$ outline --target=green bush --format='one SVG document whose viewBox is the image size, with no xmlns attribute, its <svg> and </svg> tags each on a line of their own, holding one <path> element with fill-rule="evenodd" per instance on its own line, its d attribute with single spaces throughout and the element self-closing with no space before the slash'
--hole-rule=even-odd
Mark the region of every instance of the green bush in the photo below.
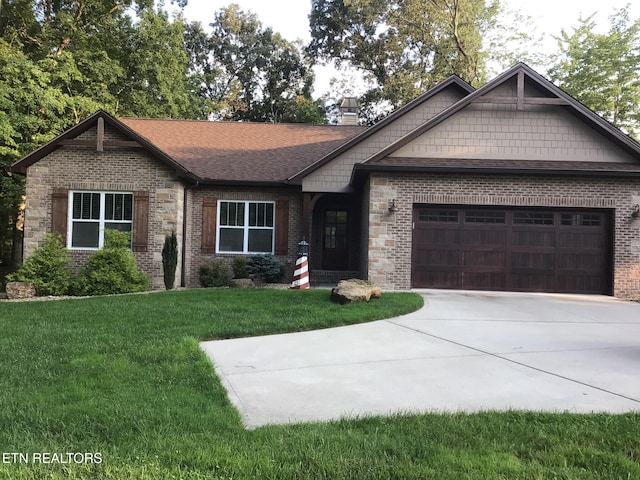
<svg viewBox="0 0 640 480">
<path fill-rule="evenodd" d="M 244 278 L 248 278 L 249 276 L 247 269 L 247 262 L 246 257 L 242 256 L 236 256 L 233 261 L 232 269 L 233 271 L 233 278 L 235 279 Z"/>
<path fill-rule="evenodd" d="M 173 289 L 175 282 L 175 276 L 178 259 L 178 244 L 175 230 L 173 230 L 171 234 L 166 236 L 162 252 L 162 258 L 165 288 L 168 290 Z"/>
<path fill-rule="evenodd" d="M 200 268 L 199 275 L 200 283 L 202 287 L 223 287 L 229 285 L 231 278 L 231 271 L 227 264 L 221 260 L 214 259 L 209 265 L 205 265 Z"/>
<path fill-rule="evenodd" d="M 17 271 L 6 276 L 6 282 L 16 281 L 33 283 L 38 295 L 64 295 L 68 293 L 72 284 L 71 261 L 69 254 L 59 235 L 47 234 L 42 244 L 35 249 L 33 253 Z"/>
<path fill-rule="evenodd" d="M 272 255 L 253 255 L 247 259 L 247 271 L 259 281 L 263 281 L 267 283 L 279 283 L 283 280 L 285 272 L 284 265 Z"/>
<path fill-rule="evenodd" d="M 147 274 L 138 270 L 134 254 L 127 248 L 130 244 L 129 233 L 112 230 L 105 230 L 105 247 L 91 255 L 86 265 L 79 269 L 74 292 L 79 295 L 101 295 L 139 292 L 148 290 L 150 286 L 149 278 Z"/>
</svg>

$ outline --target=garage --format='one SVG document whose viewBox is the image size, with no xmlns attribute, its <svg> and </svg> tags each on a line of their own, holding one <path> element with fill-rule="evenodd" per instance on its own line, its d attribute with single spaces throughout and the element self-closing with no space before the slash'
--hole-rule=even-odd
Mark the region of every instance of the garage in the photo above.
<svg viewBox="0 0 640 480">
<path fill-rule="evenodd" d="M 606 294 L 612 294 L 612 215 L 611 210 L 571 209 L 501 208 L 426 205 L 413 207 L 412 284 L 413 288 L 443 288 L 454 289 Z"/>
</svg>

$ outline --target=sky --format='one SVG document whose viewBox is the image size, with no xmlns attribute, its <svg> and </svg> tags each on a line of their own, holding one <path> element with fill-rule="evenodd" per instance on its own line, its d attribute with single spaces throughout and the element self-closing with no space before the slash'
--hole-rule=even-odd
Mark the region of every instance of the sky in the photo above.
<svg viewBox="0 0 640 480">
<path fill-rule="evenodd" d="M 581 14 L 584 18 L 596 12 L 595 20 L 600 31 L 604 32 L 608 30 L 609 23 L 608 16 L 629 3 L 631 18 L 636 19 L 640 17 L 640 3 L 636 0 L 610 0 L 606 2 L 599 0 L 502 0 L 503 6 L 516 10 L 531 17 L 539 34 L 545 34 L 546 39 L 539 48 L 545 53 L 551 53 L 557 44 L 552 36 L 558 36 L 563 28 L 570 32 L 572 27 L 576 27 Z M 306 43 L 310 40 L 308 17 L 311 7 L 311 0 L 189 0 L 184 12 L 188 21 L 199 21 L 205 26 L 212 22 L 215 12 L 232 3 L 238 4 L 244 12 L 254 12 L 265 27 L 270 27 L 290 41 L 301 39 Z M 314 96 L 320 96 L 328 90 L 330 78 L 339 74 L 331 67 L 315 67 L 316 79 Z"/>
</svg>

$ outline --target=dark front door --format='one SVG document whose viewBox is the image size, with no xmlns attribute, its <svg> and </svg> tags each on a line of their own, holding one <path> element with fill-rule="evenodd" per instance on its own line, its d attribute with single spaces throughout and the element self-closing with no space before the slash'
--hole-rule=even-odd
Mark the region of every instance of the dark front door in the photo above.
<svg viewBox="0 0 640 480">
<path fill-rule="evenodd" d="M 326 270 L 344 270 L 348 269 L 349 262 L 348 255 L 348 212 L 345 210 L 328 210 L 324 212 L 323 225 L 323 239 L 322 268 Z"/>
<path fill-rule="evenodd" d="M 417 207 L 414 212 L 412 285 L 419 288 L 441 288 L 611 294 L 611 214 L 603 210 L 467 208 L 443 206 L 439 207 Z"/>
</svg>

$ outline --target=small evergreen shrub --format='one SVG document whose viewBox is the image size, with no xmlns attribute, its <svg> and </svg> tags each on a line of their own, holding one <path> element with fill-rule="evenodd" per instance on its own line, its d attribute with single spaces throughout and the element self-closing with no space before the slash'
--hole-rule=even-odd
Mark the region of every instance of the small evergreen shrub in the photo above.
<svg viewBox="0 0 640 480">
<path fill-rule="evenodd" d="M 162 252 L 162 258 L 165 288 L 169 290 L 174 288 L 175 280 L 175 275 L 178 259 L 178 247 L 176 233 L 174 229 L 171 234 L 166 236 Z"/>
<path fill-rule="evenodd" d="M 148 290 L 150 286 L 149 278 L 147 274 L 138 270 L 134 254 L 129 250 L 130 240 L 129 233 L 115 230 L 105 230 L 105 247 L 91 255 L 86 265 L 79 269 L 75 289 L 75 293 L 79 295 L 101 295 L 140 292 Z"/>
<path fill-rule="evenodd" d="M 229 285 L 231 278 L 231 271 L 228 265 L 221 260 L 215 259 L 208 265 L 205 265 L 200 268 L 199 275 L 200 283 L 202 287 L 224 287 Z"/>
<path fill-rule="evenodd" d="M 59 235 L 47 234 L 43 242 L 24 263 L 17 271 L 6 276 L 6 282 L 16 281 L 33 283 L 38 295 L 53 295 L 57 296 L 69 293 L 72 284 L 71 261 L 69 254 Z"/>
<path fill-rule="evenodd" d="M 236 256 L 233 261 L 232 267 L 233 273 L 233 279 L 248 278 L 249 276 L 247 269 L 247 262 L 246 257 L 242 256 Z"/>
<path fill-rule="evenodd" d="M 247 271 L 259 281 L 263 281 L 267 283 L 279 283 L 283 280 L 285 272 L 284 265 L 272 255 L 253 255 L 247 259 Z"/>
</svg>

